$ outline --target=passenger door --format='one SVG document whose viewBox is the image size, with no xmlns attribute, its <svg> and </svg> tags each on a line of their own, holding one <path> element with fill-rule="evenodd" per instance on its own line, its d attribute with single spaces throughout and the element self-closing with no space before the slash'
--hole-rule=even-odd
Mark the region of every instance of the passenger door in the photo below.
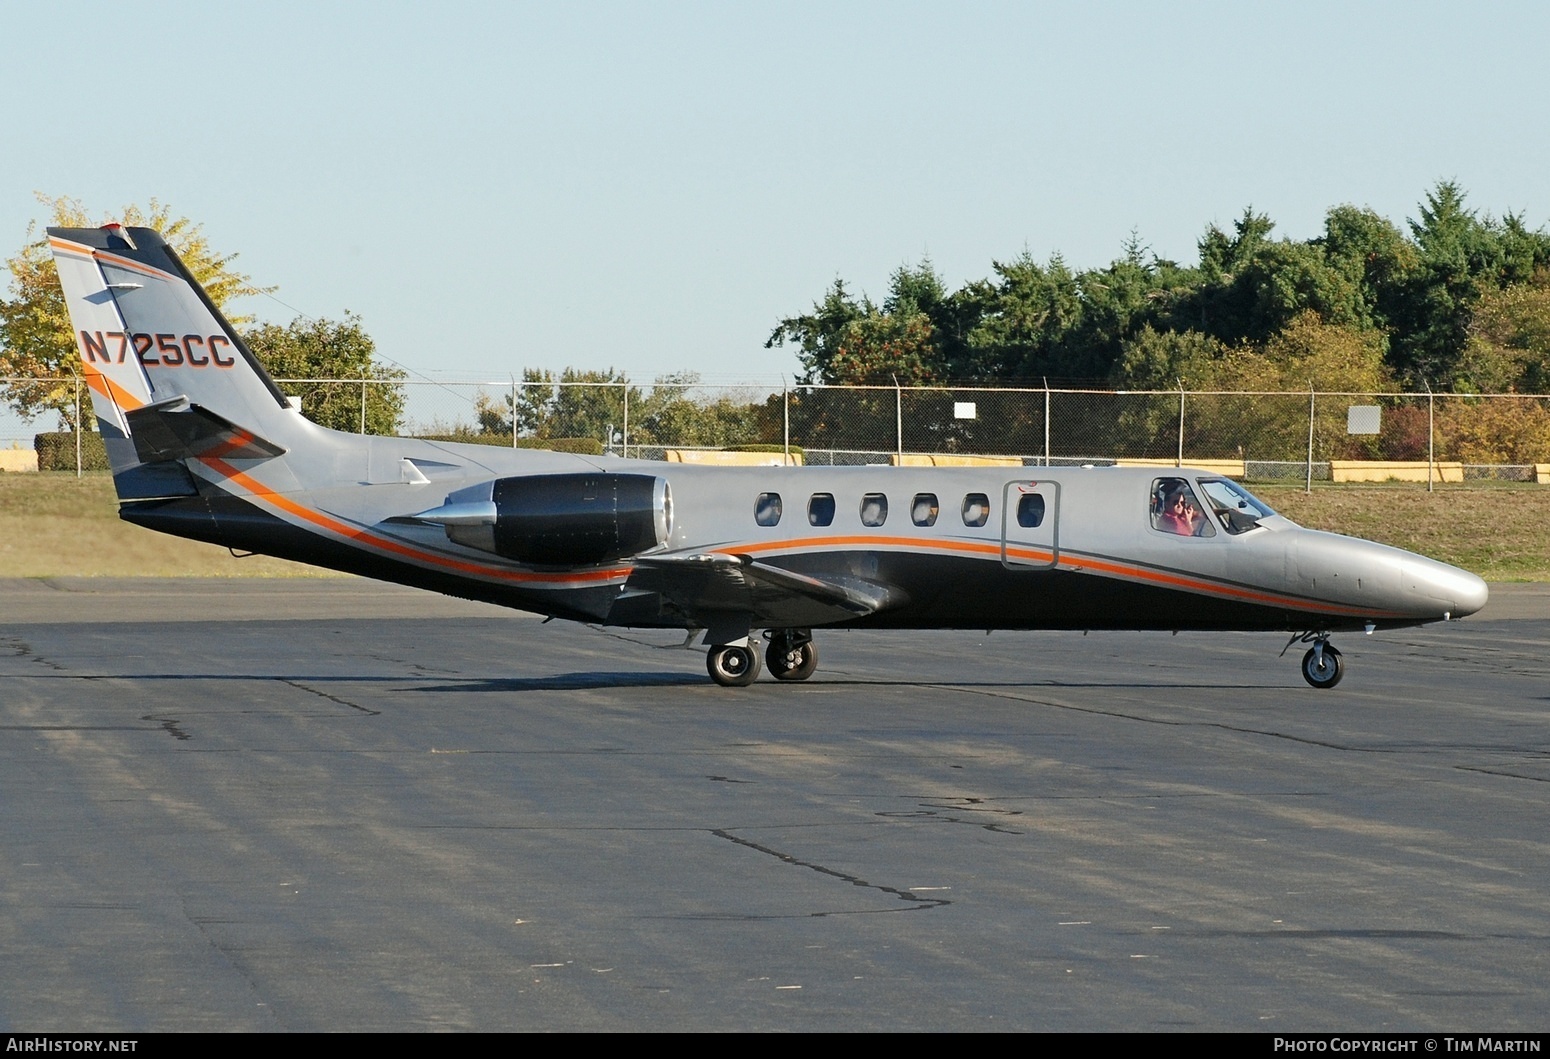
<svg viewBox="0 0 1550 1059">
<path fill-rule="evenodd" d="M 1059 555 L 1058 522 L 1060 487 L 1058 482 L 1026 479 L 1007 483 L 1003 490 L 1001 509 L 1001 560 L 1008 569 L 1050 569 L 1057 564 Z"/>
</svg>

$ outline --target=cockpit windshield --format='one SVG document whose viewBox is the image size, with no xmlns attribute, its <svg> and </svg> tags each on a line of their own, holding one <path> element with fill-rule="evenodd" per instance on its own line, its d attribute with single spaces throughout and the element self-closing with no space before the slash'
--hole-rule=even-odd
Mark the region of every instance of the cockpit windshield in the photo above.
<svg viewBox="0 0 1550 1059">
<path fill-rule="evenodd" d="M 1199 484 L 1209 506 L 1215 516 L 1230 534 L 1239 534 L 1258 527 L 1260 520 L 1275 515 L 1274 511 L 1239 484 L 1226 479 L 1200 479 Z"/>
</svg>

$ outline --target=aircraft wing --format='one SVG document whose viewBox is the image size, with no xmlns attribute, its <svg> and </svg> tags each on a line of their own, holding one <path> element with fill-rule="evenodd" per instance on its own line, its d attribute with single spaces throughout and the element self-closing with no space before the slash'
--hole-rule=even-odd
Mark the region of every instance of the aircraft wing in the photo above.
<svg viewBox="0 0 1550 1059">
<path fill-rule="evenodd" d="M 806 627 L 836 623 L 873 613 L 902 600 L 898 589 L 855 577 L 812 577 L 753 560 L 750 556 L 704 553 L 633 558 L 635 567 L 628 584 L 630 590 L 657 593 L 678 610 L 709 625 L 714 615 L 747 614 L 754 627 Z"/>
</svg>

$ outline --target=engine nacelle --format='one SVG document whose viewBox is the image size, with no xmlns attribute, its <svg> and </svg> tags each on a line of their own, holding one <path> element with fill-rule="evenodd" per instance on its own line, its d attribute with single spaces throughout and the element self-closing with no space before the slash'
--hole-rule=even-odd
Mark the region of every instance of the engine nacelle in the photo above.
<svg viewBox="0 0 1550 1059">
<path fill-rule="evenodd" d="M 451 493 L 443 506 L 414 516 L 420 520 L 442 525 L 452 541 L 526 564 L 567 566 L 605 563 L 644 552 L 667 542 L 672 530 L 672 496 L 666 479 L 647 474 L 588 473 L 531 475 L 498 479 Z"/>
</svg>

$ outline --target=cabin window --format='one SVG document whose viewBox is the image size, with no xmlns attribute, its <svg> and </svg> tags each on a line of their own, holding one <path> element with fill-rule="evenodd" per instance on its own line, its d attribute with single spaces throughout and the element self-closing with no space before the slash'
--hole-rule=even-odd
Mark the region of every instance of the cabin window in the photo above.
<svg viewBox="0 0 1550 1059">
<path fill-rule="evenodd" d="M 808 517 L 811 525 L 817 527 L 825 527 L 832 524 L 836 510 L 836 504 L 834 496 L 828 493 L 818 493 L 811 496 L 808 507 Z"/>
<path fill-rule="evenodd" d="M 1046 507 L 1044 499 L 1040 493 L 1021 494 L 1018 502 L 1016 516 L 1018 525 L 1024 528 L 1034 528 L 1041 525 L 1045 515 Z"/>
<path fill-rule="evenodd" d="M 1151 493 L 1151 526 L 1162 532 L 1181 536 L 1214 537 L 1214 528 L 1202 510 L 1189 483 L 1183 478 L 1169 477 L 1154 480 Z"/>
<path fill-rule="evenodd" d="M 939 512 L 938 497 L 934 494 L 923 493 L 915 495 L 912 504 L 912 520 L 916 526 L 926 527 L 933 526 L 937 519 Z"/>
<path fill-rule="evenodd" d="M 981 527 L 987 523 L 990 513 L 990 502 L 988 496 L 982 493 L 972 493 L 965 496 L 962 507 L 962 519 L 965 526 L 974 527 Z"/>
<path fill-rule="evenodd" d="M 761 526 L 772 527 L 779 523 L 782 513 L 782 502 L 780 494 L 771 492 L 760 493 L 756 502 L 755 515 L 757 524 Z"/>
<path fill-rule="evenodd" d="M 867 527 L 879 527 L 885 524 L 888 510 L 888 502 L 886 496 L 880 493 L 870 493 L 864 495 L 860 508 L 861 522 Z"/>
</svg>

